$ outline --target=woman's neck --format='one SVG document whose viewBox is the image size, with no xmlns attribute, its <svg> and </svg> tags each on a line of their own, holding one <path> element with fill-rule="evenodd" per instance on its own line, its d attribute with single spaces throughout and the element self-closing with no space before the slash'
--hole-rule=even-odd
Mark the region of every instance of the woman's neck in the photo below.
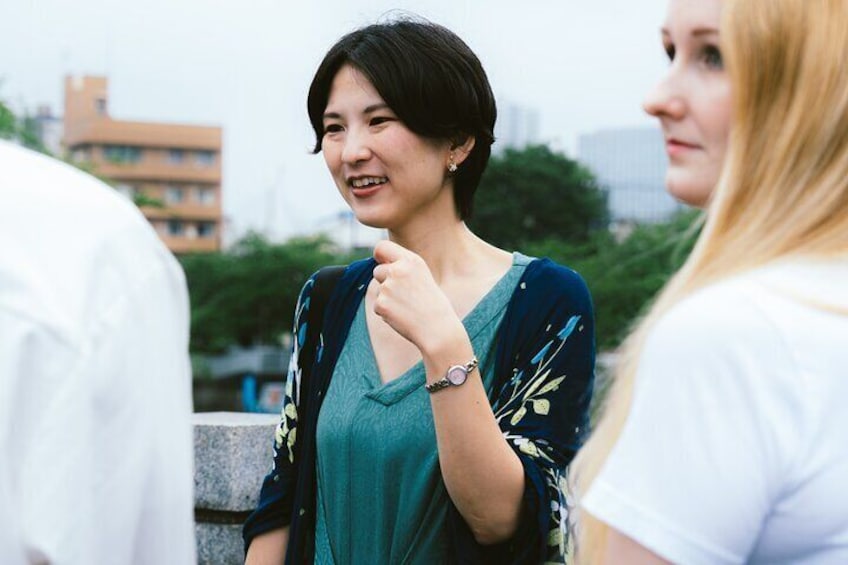
<svg viewBox="0 0 848 565">
<path fill-rule="evenodd" d="M 389 239 L 421 256 L 427 264 L 435 280 L 440 286 L 456 278 L 472 277 L 476 274 L 482 274 L 491 269 L 493 263 L 503 263 L 512 259 L 509 254 L 487 243 L 472 233 L 462 221 L 458 220 L 416 230 L 389 231 Z"/>
</svg>

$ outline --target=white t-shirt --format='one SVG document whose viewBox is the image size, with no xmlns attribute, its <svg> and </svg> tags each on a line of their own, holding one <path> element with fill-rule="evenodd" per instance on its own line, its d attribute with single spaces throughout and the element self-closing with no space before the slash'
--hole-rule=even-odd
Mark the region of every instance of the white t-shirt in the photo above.
<svg viewBox="0 0 848 565">
<path fill-rule="evenodd" d="M 185 564 L 196 563 L 193 518 L 193 469 L 187 292 L 181 268 L 137 209 L 106 185 L 72 167 L 5 142 L 0 142 L 0 561 L 5 565 L 31 563 L 70 564 Z"/>
<path fill-rule="evenodd" d="M 777 263 L 705 288 L 678 304 L 658 322 L 647 341 L 638 369 L 632 408 L 623 432 L 582 505 L 592 514 L 671 562 L 686 564 L 759 563 L 848 564 L 848 262 L 847 258 L 827 262 L 797 261 Z"/>
</svg>

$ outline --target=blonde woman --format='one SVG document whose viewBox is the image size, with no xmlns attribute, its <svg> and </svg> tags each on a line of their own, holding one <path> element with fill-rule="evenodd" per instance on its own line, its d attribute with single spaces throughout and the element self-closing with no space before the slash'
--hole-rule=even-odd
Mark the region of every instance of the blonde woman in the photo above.
<svg viewBox="0 0 848 565">
<path fill-rule="evenodd" d="M 627 341 L 602 421 L 573 466 L 581 500 L 577 552 L 581 563 L 848 563 L 848 360 L 848 63 L 848 3 L 844 0 L 671 0 L 662 38 L 671 61 L 668 74 L 646 103 L 646 109 L 661 120 L 671 163 L 666 184 L 682 200 L 706 207 L 706 223 L 691 257 L 664 290 L 649 314 Z"/>
</svg>

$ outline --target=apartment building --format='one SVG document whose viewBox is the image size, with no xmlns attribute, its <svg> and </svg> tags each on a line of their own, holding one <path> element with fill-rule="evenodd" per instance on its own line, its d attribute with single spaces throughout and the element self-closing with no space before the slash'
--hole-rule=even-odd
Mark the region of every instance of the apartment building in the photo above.
<svg viewBox="0 0 848 565">
<path fill-rule="evenodd" d="M 74 161 L 88 164 L 94 172 L 112 182 L 118 191 L 138 202 L 143 213 L 169 248 L 175 253 L 220 251 L 222 223 L 221 190 L 221 164 L 222 132 L 221 127 L 115 120 L 108 113 L 108 78 L 86 76 L 65 78 L 64 123 L 64 147 Z"/>
</svg>

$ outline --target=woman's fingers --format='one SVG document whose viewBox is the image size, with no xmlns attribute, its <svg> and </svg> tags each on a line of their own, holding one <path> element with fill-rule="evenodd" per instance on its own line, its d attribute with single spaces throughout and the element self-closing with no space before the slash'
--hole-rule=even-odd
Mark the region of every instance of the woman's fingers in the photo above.
<svg viewBox="0 0 848 565">
<path fill-rule="evenodd" d="M 390 273 L 390 264 L 380 264 L 374 268 L 373 275 L 373 280 L 383 284 L 388 277 Z"/>
<path fill-rule="evenodd" d="M 398 244 L 388 240 L 383 240 L 376 244 L 373 255 L 376 261 L 381 264 L 391 263 L 399 260 L 412 253 Z"/>
</svg>

